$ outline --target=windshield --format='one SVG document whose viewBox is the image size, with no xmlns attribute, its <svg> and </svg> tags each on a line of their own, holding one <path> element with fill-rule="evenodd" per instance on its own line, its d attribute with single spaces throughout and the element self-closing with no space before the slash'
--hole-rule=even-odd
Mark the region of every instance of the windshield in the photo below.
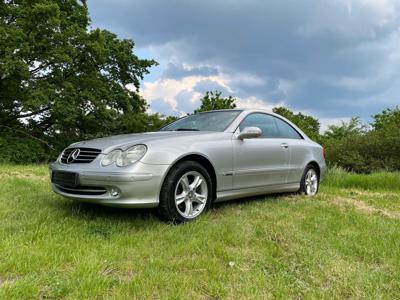
<svg viewBox="0 0 400 300">
<path fill-rule="evenodd" d="M 224 111 L 219 111 L 200 113 L 188 116 L 178 120 L 160 129 L 160 131 L 217 131 L 221 132 L 225 130 L 228 125 L 238 116 L 241 111 L 239 110 L 228 110 Z"/>
</svg>

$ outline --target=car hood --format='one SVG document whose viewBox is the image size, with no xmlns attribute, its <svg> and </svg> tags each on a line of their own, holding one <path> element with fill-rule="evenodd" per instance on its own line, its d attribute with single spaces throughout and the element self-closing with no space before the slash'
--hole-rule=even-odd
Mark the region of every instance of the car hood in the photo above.
<svg viewBox="0 0 400 300">
<path fill-rule="evenodd" d="M 147 144 L 151 142 L 158 141 L 173 143 L 179 140 L 192 140 L 196 137 L 212 133 L 213 134 L 218 134 L 218 132 L 196 131 L 167 131 L 163 132 L 152 132 L 133 134 L 126 134 L 113 136 L 78 142 L 69 146 L 71 147 L 83 147 L 101 149 L 104 154 L 114 149 L 118 148 L 124 150 L 134 145 L 139 144 Z"/>
</svg>

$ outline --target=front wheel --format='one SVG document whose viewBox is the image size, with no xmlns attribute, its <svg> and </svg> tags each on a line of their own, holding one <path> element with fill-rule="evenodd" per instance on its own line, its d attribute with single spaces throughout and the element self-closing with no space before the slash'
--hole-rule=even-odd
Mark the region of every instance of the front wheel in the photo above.
<svg viewBox="0 0 400 300">
<path fill-rule="evenodd" d="M 208 209 L 210 205 L 212 196 L 212 181 L 206 169 L 199 163 L 192 161 L 184 161 L 173 167 L 167 176 L 163 184 L 160 195 L 159 214 L 162 219 L 178 223 L 186 222 L 195 219 Z"/>
<path fill-rule="evenodd" d="M 319 189 L 319 176 L 318 172 L 314 166 L 312 165 L 308 165 L 305 170 L 302 177 L 300 185 L 300 192 L 307 196 L 313 196 L 317 194 Z"/>
</svg>

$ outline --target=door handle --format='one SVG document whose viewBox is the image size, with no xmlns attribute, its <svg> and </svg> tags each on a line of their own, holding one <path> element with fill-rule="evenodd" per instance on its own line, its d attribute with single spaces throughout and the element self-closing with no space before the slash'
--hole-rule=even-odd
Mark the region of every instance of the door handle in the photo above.
<svg viewBox="0 0 400 300">
<path fill-rule="evenodd" d="M 290 146 L 286 143 L 282 143 L 280 146 L 281 148 L 286 149 Z"/>
</svg>

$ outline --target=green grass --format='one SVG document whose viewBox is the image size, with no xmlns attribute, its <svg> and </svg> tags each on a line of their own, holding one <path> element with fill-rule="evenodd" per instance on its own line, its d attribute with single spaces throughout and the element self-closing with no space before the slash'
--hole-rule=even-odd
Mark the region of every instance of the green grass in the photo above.
<svg viewBox="0 0 400 300">
<path fill-rule="evenodd" d="M 391 191 L 400 192 L 400 173 L 382 172 L 378 172 L 367 175 L 361 174 L 348 173 L 342 169 L 336 167 L 329 170 L 327 178 L 324 181 L 324 185 L 327 186 L 339 188 L 354 188 L 366 190 L 387 190 Z"/>
<path fill-rule="evenodd" d="M 180 226 L 173 226 L 160 222 L 149 210 L 126 210 L 74 203 L 50 192 L 46 166 L 0 166 L 0 299 L 51 298 L 81 299 L 90 298 L 142 299 L 147 298 L 189 299 L 198 298 L 383 298 L 397 298 L 400 293 L 400 173 L 384 173 L 365 175 L 348 174 L 338 170 L 333 171 L 322 185 L 319 195 L 313 199 L 297 195 L 270 196 L 225 203 L 216 206 L 208 213 L 195 222 Z"/>
</svg>

